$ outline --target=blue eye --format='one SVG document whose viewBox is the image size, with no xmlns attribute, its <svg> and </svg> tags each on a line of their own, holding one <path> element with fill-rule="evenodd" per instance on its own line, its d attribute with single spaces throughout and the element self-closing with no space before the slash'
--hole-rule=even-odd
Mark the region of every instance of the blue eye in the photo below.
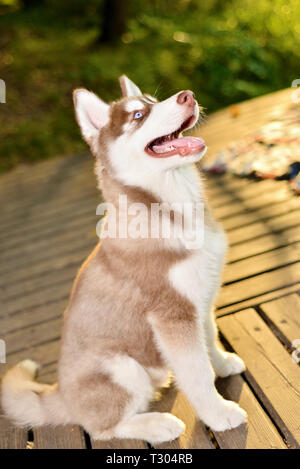
<svg viewBox="0 0 300 469">
<path fill-rule="evenodd" d="M 143 117 L 143 113 L 141 111 L 137 111 L 136 113 L 135 111 L 134 118 L 135 119 L 141 119 L 139 118 Z"/>
</svg>

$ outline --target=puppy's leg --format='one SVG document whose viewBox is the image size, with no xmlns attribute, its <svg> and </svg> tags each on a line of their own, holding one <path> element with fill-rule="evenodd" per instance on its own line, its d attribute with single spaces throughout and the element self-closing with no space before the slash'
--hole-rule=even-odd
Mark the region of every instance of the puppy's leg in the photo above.
<svg viewBox="0 0 300 469">
<path fill-rule="evenodd" d="M 225 234 L 221 228 L 214 230 L 206 228 L 205 233 L 206 246 L 205 247 L 208 253 L 208 257 L 210 277 L 208 280 L 207 301 L 206 312 L 203 318 L 207 346 L 214 370 L 217 376 L 222 377 L 242 373 L 245 369 L 245 364 L 236 354 L 223 351 L 219 343 L 218 334 L 214 311 L 214 303 L 218 294 L 221 282 L 221 278 L 227 246 Z"/>
<path fill-rule="evenodd" d="M 205 326 L 206 337 L 206 341 L 211 362 L 215 372 L 216 376 L 221 377 L 225 377 L 241 373 L 245 370 L 245 365 L 242 359 L 238 355 L 222 350 L 219 344 L 217 327 L 215 319 L 214 309 L 212 307 L 209 312 L 206 316 L 204 324 Z"/>
<path fill-rule="evenodd" d="M 111 381 L 126 391 L 128 398 L 121 419 L 117 424 L 110 428 L 105 430 L 97 428 L 90 429 L 91 434 L 94 439 L 109 439 L 114 437 L 121 438 L 135 438 L 144 440 L 154 444 L 172 440 L 178 437 L 185 430 L 185 425 L 177 418 L 169 413 L 149 412 L 144 413 L 154 393 L 154 389 L 150 377 L 145 368 L 140 365 L 136 360 L 126 355 L 116 355 L 116 356 L 104 359 L 102 365 L 103 371 L 110 376 Z"/>
<path fill-rule="evenodd" d="M 246 412 L 233 402 L 225 400 L 217 391 L 214 384 L 215 377 L 206 346 L 205 335 L 203 330 L 199 330 L 196 322 L 191 319 L 184 320 L 180 315 L 176 313 L 172 315 L 167 315 L 163 313 L 150 313 L 149 319 L 161 351 L 174 373 L 180 387 L 187 396 L 195 409 L 200 419 L 214 430 L 218 431 L 222 431 L 236 427 L 246 421 Z"/>
</svg>

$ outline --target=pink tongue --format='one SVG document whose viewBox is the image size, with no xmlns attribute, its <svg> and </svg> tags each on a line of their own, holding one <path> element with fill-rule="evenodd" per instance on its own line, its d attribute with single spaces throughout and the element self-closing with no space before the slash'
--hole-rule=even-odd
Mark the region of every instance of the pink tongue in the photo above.
<svg viewBox="0 0 300 469">
<path fill-rule="evenodd" d="M 159 145 L 153 145 L 153 151 L 159 154 L 167 153 L 178 154 L 182 156 L 187 155 L 191 153 L 196 153 L 200 151 L 204 148 L 205 144 L 202 138 L 188 137 L 183 137 L 173 140 L 167 141 Z"/>
</svg>

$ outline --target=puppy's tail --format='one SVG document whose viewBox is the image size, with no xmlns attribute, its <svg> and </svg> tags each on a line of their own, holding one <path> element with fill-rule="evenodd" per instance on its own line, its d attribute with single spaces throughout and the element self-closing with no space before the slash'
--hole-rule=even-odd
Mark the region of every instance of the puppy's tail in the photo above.
<svg viewBox="0 0 300 469">
<path fill-rule="evenodd" d="M 15 366 L 6 373 L 2 381 L 2 407 L 4 414 L 18 426 L 25 427 L 31 427 L 52 424 L 66 424 L 71 422 L 59 393 L 57 385 L 49 385 L 36 382 L 35 379 L 38 368 L 38 364 L 30 360 L 24 360 Z"/>
</svg>

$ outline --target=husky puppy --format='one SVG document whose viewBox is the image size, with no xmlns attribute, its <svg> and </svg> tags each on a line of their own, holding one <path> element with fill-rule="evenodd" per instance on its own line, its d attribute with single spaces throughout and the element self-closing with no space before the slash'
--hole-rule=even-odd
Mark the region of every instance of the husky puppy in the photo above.
<svg viewBox="0 0 300 469">
<path fill-rule="evenodd" d="M 182 137 L 181 132 L 194 126 L 199 116 L 199 108 L 191 91 L 182 91 L 161 102 L 145 94 L 125 76 L 119 78 L 124 97 L 108 105 L 94 94 L 84 89 L 74 90 L 75 114 L 83 136 L 96 159 L 96 174 L 104 199 L 118 212 L 116 236 L 104 236 L 78 272 L 65 315 L 60 357 L 58 383 L 53 386 L 38 383 L 35 378 L 38 365 L 30 360 L 23 361 L 7 372 L 3 380 L 2 393 L 2 406 L 5 414 L 18 425 L 31 427 L 49 424 L 81 424 L 93 439 L 128 438 L 143 439 L 153 444 L 175 439 L 185 430 L 185 423 L 169 413 L 148 412 L 147 409 L 156 388 L 164 384 L 170 370 L 202 421 L 213 430 L 222 431 L 236 427 L 246 421 L 246 413 L 236 403 L 224 399 L 217 391 L 214 383 L 216 376 L 224 377 L 242 372 L 245 368 L 243 361 L 235 354 L 225 352 L 219 348 L 213 306 L 218 291 L 226 248 L 225 234 L 210 213 L 205 200 L 202 181 L 194 165 L 205 153 L 206 147 L 202 138 Z M 135 219 L 132 207 L 141 204 L 150 211 L 152 204 L 169 204 L 175 203 L 204 204 L 203 241 L 199 248 L 191 247 L 185 235 L 170 239 L 161 235 L 147 238 L 128 236 L 128 225 Z M 120 210 L 120 195 L 126 196 L 128 210 Z M 109 210 L 104 226 L 110 223 L 113 212 Z M 185 213 L 184 224 L 188 227 L 192 222 Z M 162 207 L 162 219 L 168 210 Z M 175 224 L 175 211 L 171 222 Z"/>
</svg>

